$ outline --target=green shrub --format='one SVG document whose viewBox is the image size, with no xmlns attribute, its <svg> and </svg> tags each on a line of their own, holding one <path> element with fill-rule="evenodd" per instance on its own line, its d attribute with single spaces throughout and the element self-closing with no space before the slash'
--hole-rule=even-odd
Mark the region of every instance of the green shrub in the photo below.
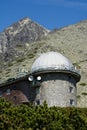
<svg viewBox="0 0 87 130">
<path fill-rule="evenodd" d="M 28 53 L 28 58 L 30 59 L 34 58 L 35 54 L 34 56 L 34 53 L 30 53 L 29 55 Z"/>
<path fill-rule="evenodd" d="M 78 99 L 82 96 L 79 95 L 77 95 L 77 99 Z"/>
<path fill-rule="evenodd" d="M 48 108 L 46 102 L 42 105 L 44 106 L 34 106 L 31 104 L 24 104 L 17 106 L 15 106 L 1 98 L 0 99 L 0 130 L 87 130 L 87 109 L 85 108 L 78 108 L 70 107 L 66 108 L 54 107 L 56 106 Z"/>
<path fill-rule="evenodd" d="M 84 83 L 80 83 L 81 86 L 86 86 L 87 84 L 83 82 Z"/>
<path fill-rule="evenodd" d="M 21 58 L 17 59 L 17 62 L 21 62 L 25 60 L 25 58 Z"/>
<path fill-rule="evenodd" d="M 85 92 L 83 92 L 82 95 L 87 95 L 87 93 Z"/>
</svg>

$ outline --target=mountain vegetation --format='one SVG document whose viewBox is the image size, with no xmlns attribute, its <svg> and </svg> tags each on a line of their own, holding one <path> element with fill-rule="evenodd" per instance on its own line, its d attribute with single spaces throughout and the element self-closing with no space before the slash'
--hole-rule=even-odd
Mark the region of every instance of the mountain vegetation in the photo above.
<svg viewBox="0 0 87 130">
<path fill-rule="evenodd" d="M 44 104 L 43 106 L 32 106 L 31 104 L 25 105 L 27 104 L 23 104 L 19 106 L 14 106 L 10 103 L 4 100 L 5 99 L 0 99 L 0 130 L 87 130 L 87 109 L 85 108 L 76 108 L 70 107 L 66 108 L 52 107 L 48 108 L 48 107 L 45 101 Z"/>
<path fill-rule="evenodd" d="M 61 53 L 70 59 L 75 66 L 80 70 L 81 75 L 81 79 L 77 86 L 77 101 L 78 99 L 77 106 L 80 107 L 87 107 L 87 20 L 79 22 L 79 23 L 65 27 L 58 29 L 54 29 L 53 31 L 49 31 L 49 30 L 34 22 L 28 18 L 25 18 L 15 23 L 11 26 L 6 29 L 2 32 L 0 34 L 0 80 L 0 84 L 4 83 L 8 81 L 12 78 L 16 79 L 19 75 L 22 72 L 26 72 L 26 74 L 30 72 L 30 70 L 31 66 L 34 61 L 41 53 L 49 51 L 56 51 Z"/>
</svg>

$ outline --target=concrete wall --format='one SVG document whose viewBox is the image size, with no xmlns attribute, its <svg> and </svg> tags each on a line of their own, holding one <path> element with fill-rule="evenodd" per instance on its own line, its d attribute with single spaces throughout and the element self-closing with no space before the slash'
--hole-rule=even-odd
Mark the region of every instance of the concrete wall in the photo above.
<svg viewBox="0 0 87 130">
<path fill-rule="evenodd" d="M 41 75 L 42 79 L 40 82 L 40 86 L 37 86 L 36 89 L 36 94 L 35 103 L 39 105 L 39 104 L 43 104 L 44 101 L 46 101 L 49 107 L 50 106 L 58 106 L 62 107 L 71 106 L 76 106 L 77 104 L 76 95 L 77 97 L 76 81 L 74 77 L 70 75 L 66 74 L 58 73 L 49 73 L 47 74 L 48 73 Z"/>
</svg>

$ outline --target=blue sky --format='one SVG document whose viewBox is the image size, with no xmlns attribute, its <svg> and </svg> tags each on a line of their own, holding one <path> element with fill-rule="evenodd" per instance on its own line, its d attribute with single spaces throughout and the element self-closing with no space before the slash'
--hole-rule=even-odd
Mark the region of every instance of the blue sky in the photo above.
<svg viewBox="0 0 87 130">
<path fill-rule="evenodd" d="M 55 28 L 59 28 L 73 24 L 74 24 L 82 20 L 87 20 L 87 0 L 1 0 L 0 3 L 0 32 L 4 30 L 7 27 L 21 19 L 25 17 L 28 17 L 34 21 L 51 30 Z"/>
</svg>

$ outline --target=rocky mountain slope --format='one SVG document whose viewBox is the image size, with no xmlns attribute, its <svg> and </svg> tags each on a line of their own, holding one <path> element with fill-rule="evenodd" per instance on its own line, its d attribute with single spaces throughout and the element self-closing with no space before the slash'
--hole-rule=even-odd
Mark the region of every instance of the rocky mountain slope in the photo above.
<svg viewBox="0 0 87 130">
<path fill-rule="evenodd" d="M 47 35 L 49 31 L 40 25 L 34 22 L 30 19 L 29 18 L 25 18 L 15 23 L 11 26 L 7 28 L 1 33 L 0 34 L 0 55 L 1 55 L 3 60 L 8 61 L 14 60 L 16 56 L 17 57 L 21 55 L 24 55 L 24 52 L 23 51 L 19 52 L 15 49 L 18 47 L 22 47 L 21 46 L 25 48 L 26 45 L 24 44 L 39 40 L 42 36 Z M 13 56 L 14 54 L 14 58 Z"/>
<path fill-rule="evenodd" d="M 73 63 L 73 64 L 77 66 L 81 72 L 81 79 L 77 86 L 78 93 L 77 97 L 78 101 L 78 107 L 87 107 L 87 21 L 85 20 L 86 21 L 82 21 L 74 25 L 68 26 L 60 29 L 56 29 L 56 30 L 50 32 L 46 29 L 40 28 L 42 29 L 42 33 L 43 35 L 38 36 L 38 38 L 34 39 L 29 41 L 29 39 L 33 39 L 32 38 L 37 35 L 32 35 L 28 40 L 27 36 L 29 35 L 29 31 L 26 30 L 26 27 L 27 25 L 23 27 L 22 25 L 20 26 L 15 27 L 15 29 L 13 29 L 13 26 L 11 26 L 5 30 L 5 31 L 0 34 L 0 60 L 2 57 L 2 61 L 0 64 L 0 83 L 4 82 L 10 78 L 16 78 L 21 75 L 22 72 L 26 72 L 26 73 L 30 71 L 30 68 L 33 62 L 41 53 L 49 51 L 57 51 L 63 54 L 70 59 Z M 7 38 L 6 39 L 7 35 L 6 33 L 8 33 L 11 37 L 9 41 L 9 37 Z M 18 22 L 18 23 L 23 22 L 28 20 L 29 23 L 29 21 L 28 19 L 24 19 L 24 20 Z M 26 35 L 24 35 L 24 31 L 21 30 L 25 30 L 26 33 Z M 37 29 L 32 29 L 35 30 L 39 30 Z M 1 40 L 3 41 L 5 42 L 1 42 Z M 35 27 L 37 26 L 32 25 Z M 30 26 L 31 28 L 33 27 L 31 26 Z M 22 26 L 23 28 L 21 29 Z M 7 59 L 6 57 L 7 54 Z M 11 53 L 12 51 L 12 55 Z"/>
</svg>

